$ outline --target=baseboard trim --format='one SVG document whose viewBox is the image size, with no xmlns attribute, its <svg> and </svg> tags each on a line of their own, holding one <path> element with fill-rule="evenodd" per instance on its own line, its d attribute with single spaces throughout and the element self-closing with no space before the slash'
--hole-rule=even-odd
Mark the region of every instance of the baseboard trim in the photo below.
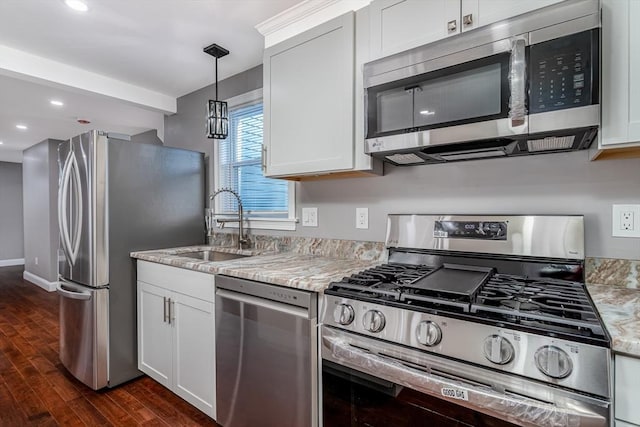
<svg viewBox="0 0 640 427">
<path fill-rule="evenodd" d="M 12 266 L 23 265 L 25 264 L 24 258 L 19 258 L 21 259 L 10 259 L 0 260 L 0 267 Z"/>
<path fill-rule="evenodd" d="M 57 282 L 50 282 L 30 272 L 24 271 L 23 274 L 23 279 L 40 287 L 48 292 L 52 292 L 56 290 L 57 286 Z"/>
</svg>

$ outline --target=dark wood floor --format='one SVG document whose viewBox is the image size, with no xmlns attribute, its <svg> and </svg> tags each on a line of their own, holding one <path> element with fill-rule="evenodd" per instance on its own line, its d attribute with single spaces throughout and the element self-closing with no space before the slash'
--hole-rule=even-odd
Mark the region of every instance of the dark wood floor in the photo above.
<svg viewBox="0 0 640 427">
<path fill-rule="evenodd" d="M 155 426 L 218 426 L 210 418 L 146 376 L 110 390 L 96 392 L 85 386 L 67 373 L 59 360 L 58 354 L 59 344 L 58 297 L 56 293 L 49 293 L 22 279 L 22 267 L 0 267 L 0 426 L 132 426 L 136 425 Z"/>
</svg>

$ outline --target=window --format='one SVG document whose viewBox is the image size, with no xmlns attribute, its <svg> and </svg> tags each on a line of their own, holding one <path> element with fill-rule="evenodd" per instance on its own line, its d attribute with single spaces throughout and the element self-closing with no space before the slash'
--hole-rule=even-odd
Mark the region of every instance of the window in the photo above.
<svg viewBox="0 0 640 427">
<path fill-rule="evenodd" d="M 262 173 L 263 108 L 260 90 L 229 100 L 229 134 L 226 140 L 216 141 L 215 160 L 215 188 L 231 188 L 239 194 L 243 205 L 245 216 L 249 218 L 249 226 L 253 228 L 263 228 L 295 230 L 294 211 L 294 184 L 284 180 L 265 178 Z M 216 199 L 215 211 L 222 214 L 237 215 L 238 206 L 234 196 L 222 192 Z"/>
</svg>

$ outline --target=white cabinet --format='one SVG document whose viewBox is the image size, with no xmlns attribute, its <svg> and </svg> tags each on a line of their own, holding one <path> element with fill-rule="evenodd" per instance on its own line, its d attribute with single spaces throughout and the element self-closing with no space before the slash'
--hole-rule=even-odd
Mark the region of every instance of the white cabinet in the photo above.
<svg viewBox="0 0 640 427">
<path fill-rule="evenodd" d="M 375 171 L 375 163 L 364 151 L 363 127 L 365 119 L 356 117 L 355 94 L 363 92 L 356 89 L 356 44 L 355 13 L 351 11 L 285 40 L 266 49 L 264 55 L 264 130 L 263 171 L 265 176 L 295 178 L 329 174 L 350 174 Z M 362 115 L 362 106 L 358 110 Z"/>
<path fill-rule="evenodd" d="M 636 146 L 640 146 L 640 27 L 637 23 L 640 18 L 640 2 L 636 0 L 602 0 L 602 7 L 602 101 L 602 123 L 600 139 L 600 148 L 616 148 Z"/>
<path fill-rule="evenodd" d="M 266 176 L 280 176 L 348 170 L 353 168 L 354 36 L 354 13 L 351 12 L 289 39 L 266 50 L 264 58 L 264 142 L 266 150 Z"/>
<path fill-rule="evenodd" d="M 370 4 L 371 40 L 371 57 L 375 59 L 409 49 L 486 25 L 556 3 L 563 0 L 539 0 L 533 1 L 503 0 L 375 0 Z"/>
<path fill-rule="evenodd" d="M 460 32 L 459 20 L 460 16 L 460 0 L 378 0 L 372 2 L 370 6 L 371 44 L 371 58 L 378 58 L 435 41 Z"/>
<path fill-rule="evenodd" d="M 564 0 L 547 0 L 525 1 L 503 0 L 461 0 L 461 14 L 460 21 L 462 24 L 462 31 L 466 31 L 491 24 L 495 22 L 515 16 L 559 2 Z"/>
<path fill-rule="evenodd" d="M 640 359 L 617 355 L 616 354 L 614 367 L 615 371 L 614 388 L 615 386 L 614 403 L 614 413 L 616 421 L 616 426 L 626 426 L 625 422 L 634 425 L 640 425 L 640 405 L 638 405 L 638 388 L 640 385 Z"/>
<path fill-rule="evenodd" d="M 167 308 L 167 300 L 171 293 L 164 289 L 139 281 L 138 282 L 138 368 L 166 387 L 171 388 L 172 370 L 172 350 L 171 346 L 172 330 L 166 318 Z"/>
<path fill-rule="evenodd" d="M 145 373 L 211 417 L 215 419 L 215 357 L 214 276 L 206 274 L 138 260 L 137 290 L 138 298 L 138 368 Z"/>
</svg>

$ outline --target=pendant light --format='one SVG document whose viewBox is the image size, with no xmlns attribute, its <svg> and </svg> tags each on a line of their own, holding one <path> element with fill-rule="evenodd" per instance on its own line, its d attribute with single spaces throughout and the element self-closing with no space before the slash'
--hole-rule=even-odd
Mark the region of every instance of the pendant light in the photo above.
<svg viewBox="0 0 640 427">
<path fill-rule="evenodd" d="M 228 107 L 226 102 L 218 100 L 218 59 L 229 54 L 229 51 L 216 44 L 212 44 L 203 49 L 204 52 L 215 57 L 215 100 L 208 100 L 207 105 L 207 118 L 206 133 L 208 138 L 215 139 L 225 139 L 228 134 Z"/>
</svg>

